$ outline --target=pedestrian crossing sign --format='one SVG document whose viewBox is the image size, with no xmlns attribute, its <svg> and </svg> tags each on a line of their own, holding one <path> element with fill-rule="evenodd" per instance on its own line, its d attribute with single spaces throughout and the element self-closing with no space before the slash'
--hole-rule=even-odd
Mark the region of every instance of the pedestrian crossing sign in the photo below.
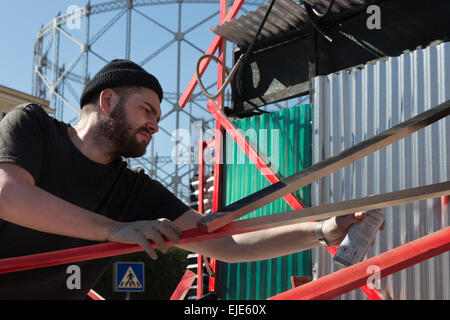
<svg viewBox="0 0 450 320">
<path fill-rule="evenodd" d="M 115 262 L 115 277 L 114 281 L 115 283 L 114 287 L 116 292 L 140 292 L 144 291 L 144 284 L 145 286 L 144 277 L 144 262 Z"/>
</svg>

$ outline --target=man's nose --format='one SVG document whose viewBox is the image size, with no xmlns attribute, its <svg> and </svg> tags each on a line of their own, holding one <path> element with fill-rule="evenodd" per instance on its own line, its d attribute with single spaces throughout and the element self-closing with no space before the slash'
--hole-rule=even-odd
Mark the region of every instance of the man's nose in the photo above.
<svg viewBox="0 0 450 320">
<path fill-rule="evenodd" d="M 149 131 L 153 134 L 157 133 L 159 131 L 159 127 L 157 122 L 155 121 L 151 121 L 147 123 L 147 126 L 146 126 Z"/>
</svg>

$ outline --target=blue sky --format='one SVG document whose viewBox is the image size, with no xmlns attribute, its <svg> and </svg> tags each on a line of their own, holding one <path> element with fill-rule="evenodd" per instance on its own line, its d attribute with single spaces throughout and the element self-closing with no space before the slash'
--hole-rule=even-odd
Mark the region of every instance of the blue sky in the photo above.
<svg viewBox="0 0 450 320">
<path fill-rule="evenodd" d="M 0 84 L 27 93 L 31 93 L 32 79 L 33 49 L 37 30 L 44 24 L 52 19 L 58 13 L 57 2 L 63 6 L 71 1 L 40 0 L 38 1 L 26 1 L 22 0 L 14 1 L 6 1 L 2 0 L 0 6 L 0 41 L 1 45 L 0 56 Z M 35 4 L 39 1 L 39 5 Z"/>
</svg>

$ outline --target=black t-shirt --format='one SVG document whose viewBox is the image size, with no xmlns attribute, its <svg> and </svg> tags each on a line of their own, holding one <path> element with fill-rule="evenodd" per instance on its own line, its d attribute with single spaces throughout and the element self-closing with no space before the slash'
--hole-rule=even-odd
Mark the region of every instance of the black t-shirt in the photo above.
<svg viewBox="0 0 450 320">
<path fill-rule="evenodd" d="M 130 170 L 125 162 L 119 159 L 107 165 L 99 164 L 90 160 L 75 147 L 69 137 L 67 129 L 68 125 L 49 116 L 38 104 L 25 104 L 12 109 L 0 122 L 0 162 L 11 162 L 19 165 L 25 169 L 35 178 L 35 185 L 75 205 L 119 221 L 152 220 L 164 217 L 173 221 L 189 208 L 162 185 L 145 174 Z M 112 258 L 104 258 L 69 264 L 4 274 L 0 274 L 0 299 L 83 299 L 108 266 Z M 96 242 L 41 232 L 10 223 L 0 219 L 0 259 L 96 244 Z M 66 282 L 68 278 L 67 267 L 74 264 L 81 268 L 81 289 L 68 289 Z"/>
</svg>

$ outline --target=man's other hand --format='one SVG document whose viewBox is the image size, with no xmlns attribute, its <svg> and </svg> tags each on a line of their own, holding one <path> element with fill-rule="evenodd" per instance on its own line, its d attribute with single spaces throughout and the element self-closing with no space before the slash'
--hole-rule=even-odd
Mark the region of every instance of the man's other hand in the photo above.
<svg viewBox="0 0 450 320">
<path fill-rule="evenodd" d="M 323 234 L 327 243 L 331 246 L 338 246 L 342 242 L 346 235 L 351 225 L 357 223 L 361 221 L 365 218 L 365 212 L 357 212 L 357 213 L 341 216 L 335 217 L 325 220 L 323 227 Z M 385 226 L 385 222 L 384 221 L 379 230 L 383 230 Z M 372 241 L 372 246 L 374 243 Z"/>
</svg>

